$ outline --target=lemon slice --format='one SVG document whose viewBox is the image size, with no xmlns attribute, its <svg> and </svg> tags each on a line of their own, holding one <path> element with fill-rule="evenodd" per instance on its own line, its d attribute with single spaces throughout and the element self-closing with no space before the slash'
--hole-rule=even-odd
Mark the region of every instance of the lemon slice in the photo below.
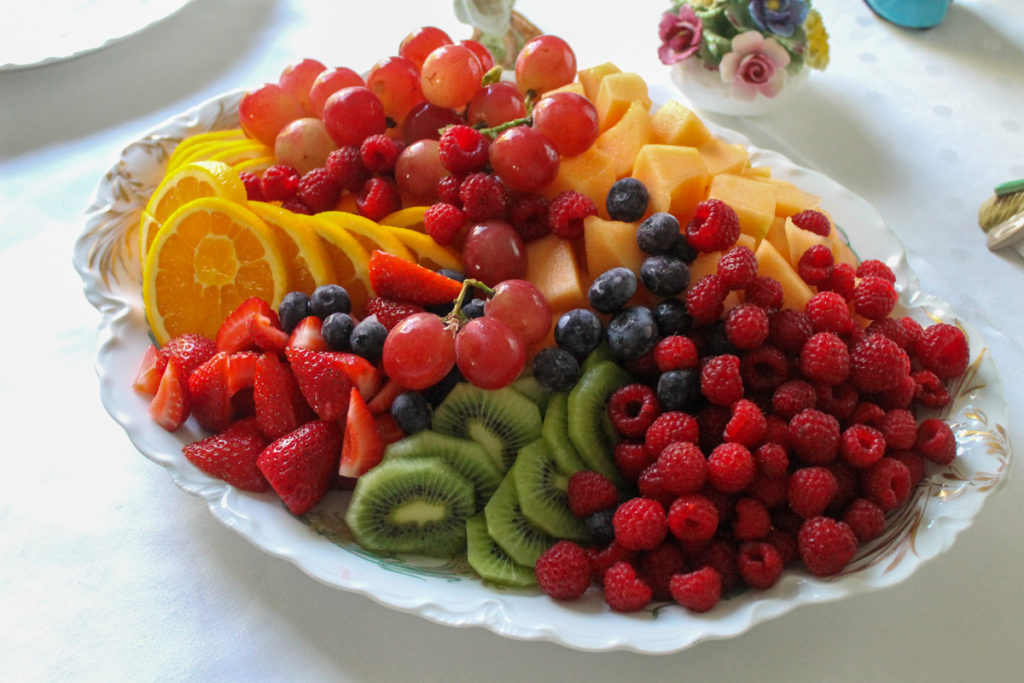
<svg viewBox="0 0 1024 683">
<path fill-rule="evenodd" d="M 369 280 L 368 267 L 370 253 L 351 232 L 343 228 L 336 222 L 323 218 L 325 212 L 311 216 L 293 214 L 298 222 L 304 223 L 319 236 L 334 270 L 334 282 L 341 285 L 348 291 L 354 311 L 361 315 L 363 305 L 372 290 Z"/>
<path fill-rule="evenodd" d="M 398 238 L 413 254 L 415 260 L 418 264 L 434 270 L 445 268 L 461 272 L 463 268 L 459 255 L 454 249 L 437 244 L 431 236 L 413 229 L 388 225 L 383 225 L 383 227 Z"/>
<path fill-rule="evenodd" d="M 214 142 L 236 141 L 245 139 L 245 133 L 239 128 L 204 132 L 186 138 L 176 146 L 168 159 L 167 167 L 168 171 L 181 165 L 183 159 L 194 151 L 196 147 Z"/>
<path fill-rule="evenodd" d="M 219 197 L 203 197 L 183 205 L 170 216 L 155 235 L 143 269 L 143 297 L 147 318 L 157 343 L 162 344 L 183 333 L 199 333 L 214 339 L 225 317 L 249 297 L 258 296 L 276 309 L 288 289 L 287 272 L 270 228 L 253 212 L 243 206 Z"/>
<path fill-rule="evenodd" d="M 262 219 L 273 232 L 287 270 L 290 289 L 310 294 L 317 286 L 335 282 L 336 276 L 330 257 L 320 237 L 306 221 L 300 220 L 297 214 L 270 203 L 250 201 L 247 206 Z"/>
<path fill-rule="evenodd" d="M 236 173 L 249 172 L 259 176 L 267 169 L 276 164 L 276 158 L 272 155 L 268 155 L 250 159 L 233 164 L 232 167 Z"/>
<path fill-rule="evenodd" d="M 239 163 L 257 158 L 261 158 L 274 155 L 273 149 L 258 141 L 246 140 L 224 144 L 217 150 L 211 150 L 211 154 L 206 160 L 223 162 L 233 166 Z"/>
<path fill-rule="evenodd" d="M 414 260 L 413 254 L 390 230 L 365 217 L 351 213 L 339 211 L 328 211 L 316 214 L 317 217 L 326 220 L 348 232 L 364 247 L 368 254 L 376 250 L 384 251 L 410 261 Z"/>
<path fill-rule="evenodd" d="M 424 206 L 414 206 L 399 210 L 388 215 L 379 221 L 381 225 L 403 228 L 415 228 L 422 232 L 422 225 L 424 222 L 425 211 L 430 207 Z"/>
</svg>

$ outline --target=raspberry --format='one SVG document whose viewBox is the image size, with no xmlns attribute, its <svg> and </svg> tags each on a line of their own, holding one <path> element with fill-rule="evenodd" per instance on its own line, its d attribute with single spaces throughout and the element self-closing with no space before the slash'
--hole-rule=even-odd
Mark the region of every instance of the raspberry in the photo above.
<svg viewBox="0 0 1024 683">
<path fill-rule="evenodd" d="M 820 291 L 812 296 L 808 301 L 805 307 L 805 311 L 811 320 L 812 326 L 817 331 L 827 331 L 839 334 L 848 331 L 854 325 L 854 321 L 850 313 L 847 302 L 842 296 L 835 292 L 827 291 Z"/>
<path fill-rule="evenodd" d="M 800 529 L 797 539 L 799 556 L 811 574 L 817 576 L 827 576 L 839 573 L 855 555 L 858 543 L 855 534 L 847 524 L 828 517 L 818 516 L 806 520 Z"/>
<path fill-rule="evenodd" d="M 662 480 L 661 471 L 657 461 L 655 461 L 644 469 L 640 474 L 637 480 L 637 489 L 641 497 L 650 499 L 658 502 L 666 510 L 670 506 L 674 499 L 674 495 L 665 490 Z"/>
<path fill-rule="evenodd" d="M 861 478 L 861 489 L 865 497 L 887 512 L 900 506 L 906 502 L 911 492 L 911 475 L 909 469 L 900 461 L 890 457 L 884 457 L 863 472 Z"/>
<path fill-rule="evenodd" d="M 778 476 L 768 476 L 758 473 L 746 491 L 746 495 L 760 502 L 767 508 L 777 508 L 787 502 L 789 474 L 784 473 Z"/>
<path fill-rule="evenodd" d="M 835 517 L 859 492 L 859 472 L 842 461 L 836 460 L 826 466 L 836 479 L 837 485 L 837 491 L 825 512 L 830 516 Z"/>
<path fill-rule="evenodd" d="M 379 176 L 370 178 L 363 186 L 356 200 L 357 210 L 361 215 L 374 221 L 378 221 L 401 208 L 401 198 L 397 186 L 393 180 Z"/>
<path fill-rule="evenodd" d="M 813 385 L 804 380 L 790 380 L 779 386 L 772 395 L 771 402 L 772 411 L 781 418 L 788 420 L 803 410 L 815 408 L 817 401 L 817 394 Z"/>
<path fill-rule="evenodd" d="M 331 210 L 335 207 L 341 194 L 342 189 L 332 177 L 326 168 L 315 168 L 303 175 L 299 182 L 297 192 L 299 199 L 315 213 Z"/>
<path fill-rule="evenodd" d="M 842 516 L 842 521 L 849 525 L 860 544 L 865 544 L 881 535 L 884 530 L 885 514 L 883 510 L 866 498 L 857 498 L 848 505 Z"/>
<path fill-rule="evenodd" d="M 729 291 L 746 289 L 756 279 L 758 263 L 753 251 L 746 246 L 741 245 L 730 248 L 723 253 L 717 264 L 717 273 L 721 279 L 724 287 Z"/>
<path fill-rule="evenodd" d="M 783 291 L 781 283 L 775 279 L 767 276 L 756 277 L 753 282 L 744 289 L 744 300 L 764 308 L 766 312 L 773 313 L 781 309 L 783 305 Z"/>
<path fill-rule="evenodd" d="M 723 588 L 721 575 L 712 566 L 704 566 L 697 570 L 684 574 L 678 574 L 672 577 L 669 586 L 672 597 L 678 604 L 694 612 L 703 613 L 710 611 L 720 600 Z"/>
<path fill-rule="evenodd" d="M 809 285 L 816 286 L 826 283 L 831 277 L 834 264 L 834 258 L 831 250 L 827 245 L 817 244 L 808 248 L 800 257 L 797 264 L 797 270 L 800 278 Z"/>
<path fill-rule="evenodd" d="M 653 458 L 657 458 L 668 445 L 677 442 L 698 443 L 700 435 L 700 430 L 696 419 L 691 415 L 678 411 L 667 411 L 657 417 L 648 429 L 645 435 L 645 445 L 648 452 Z"/>
<path fill-rule="evenodd" d="M 456 176 L 464 176 L 482 170 L 488 162 L 489 140 L 486 136 L 470 126 L 462 125 L 453 125 L 440 136 L 438 153 L 442 165 Z"/>
<path fill-rule="evenodd" d="M 863 317 L 871 320 L 875 320 L 887 317 L 892 311 L 898 299 L 898 295 L 892 283 L 882 277 L 868 276 L 860 280 L 855 287 L 853 294 L 853 300 L 856 312 Z"/>
<path fill-rule="evenodd" d="M 951 399 L 949 392 L 937 375 L 929 370 L 922 370 L 911 374 L 915 384 L 914 400 L 927 408 L 937 409 L 946 406 Z"/>
<path fill-rule="evenodd" d="M 915 447 L 918 452 L 927 459 L 940 465 L 948 465 L 956 456 L 956 439 L 950 427 L 944 422 L 936 418 L 929 418 L 922 421 L 918 427 Z"/>
<path fill-rule="evenodd" d="M 885 416 L 886 411 L 876 404 L 870 401 L 859 401 L 847 421 L 853 424 L 875 424 Z"/>
<path fill-rule="evenodd" d="M 609 417 L 613 425 L 622 436 L 629 438 L 643 438 L 655 420 L 662 413 L 655 391 L 646 385 L 638 383 L 633 383 L 622 387 L 614 391 L 608 401 L 607 408 Z"/>
<path fill-rule="evenodd" d="M 714 489 L 724 493 L 737 493 L 746 489 L 753 480 L 756 473 L 756 464 L 752 455 L 746 447 L 735 443 L 723 443 L 713 449 L 707 459 L 708 475 L 708 482 Z"/>
<path fill-rule="evenodd" d="M 909 351 L 911 347 L 911 342 L 909 332 L 895 319 L 888 317 L 882 317 L 871 322 L 864 331 L 868 334 L 882 334 L 890 338 L 898 344 L 905 350 Z"/>
<path fill-rule="evenodd" d="M 908 353 L 914 354 L 918 353 L 916 346 L 918 342 L 922 337 L 924 332 L 924 327 L 912 318 L 906 316 L 897 320 L 907 333 L 908 344 L 903 348 L 907 349 Z"/>
<path fill-rule="evenodd" d="M 740 361 L 737 356 L 729 354 L 710 357 L 704 362 L 701 368 L 701 392 L 711 403 L 721 406 L 728 406 L 745 395 L 740 369 Z"/>
<path fill-rule="evenodd" d="M 513 201 L 509 209 L 509 221 L 526 243 L 540 238 L 550 233 L 550 226 L 548 220 L 549 201 L 542 195 L 536 194 L 527 194 Z"/>
<path fill-rule="evenodd" d="M 295 195 L 293 195 L 282 201 L 281 208 L 294 213 L 306 215 L 313 215 L 314 212 L 303 202 Z"/>
<path fill-rule="evenodd" d="M 704 454 L 695 444 L 687 442 L 677 442 L 668 445 L 658 457 L 657 462 L 660 484 L 663 490 L 674 496 L 697 492 L 702 488 L 707 477 L 707 463 Z"/>
<path fill-rule="evenodd" d="M 789 459 L 785 448 L 780 444 L 773 442 L 767 442 L 758 447 L 753 453 L 758 473 L 768 477 L 777 477 L 781 476 L 787 472 L 789 464 Z"/>
<path fill-rule="evenodd" d="M 261 180 L 255 173 L 244 171 L 239 173 L 239 178 L 242 182 L 246 190 L 247 198 L 250 201 L 265 201 L 261 187 Z"/>
<path fill-rule="evenodd" d="M 777 415 L 772 414 L 768 414 L 766 420 L 766 428 L 764 441 L 767 443 L 774 443 L 779 445 L 788 450 L 790 439 L 790 435 L 788 425 L 788 420 L 784 419 Z"/>
<path fill-rule="evenodd" d="M 265 170 L 262 174 L 260 184 L 262 195 L 266 201 L 283 201 L 295 195 L 299 187 L 300 175 L 293 167 L 282 165 L 274 165 Z"/>
<path fill-rule="evenodd" d="M 800 353 L 805 343 L 814 333 L 814 326 L 806 312 L 793 309 L 782 309 L 772 315 L 770 319 L 770 329 L 768 341 L 789 355 L 795 357 Z"/>
<path fill-rule="evenodd" d="M 446 175 L 439 179 L 437 186 L 437 196 L 439 201 L 453 205 L 462 208 L 462 202 L 459 191 L 461 180 L 458 176 Z"/>
<path fill-rule="evenodd" d="M 771 519 L 767 507 L 760 501 L 750 497 L 744 497 L 737 500 L 734 508 L 733 537 L 740 541 L 760 540 L 767 536 L 771 528 Z"/>
<path fill-rule="evenodd" d="M 791 447 L 804 462 L 811 465 L 822 465 L 832 461 L 836 457 L 840 433 L 839 421 L 834 417 L 817 409 L 806 409 L 795 415 L 789 422 L 789 439 Z"/>
<path fill-rule="evenodd" d="M 887 448 L 897 450 L 911 449 L 916 444 L 918 427 L 913 413 L 905 409 L 895 409 L 886 412 L 882 417 L 873 421 L 872 425 L 880 431 L 885 441 Z"/>
<path fill-rule="evenodd" d="M 429 207 L 424 214 L 424 230 L 438 245 L 447 245 L 451 243 L 460 229 L 467 221 L 466 213 L 456 206 L 442 202 L 438 202 Z"/>
<path fill-rule="evenodd" d="M 763 542 L 747 542 L 740 545 L 737 555 L 737 565 L 741 578 L 749 585 L 755 588 L 762 589 L 768 589 L 777 582 L 784 568 L 783 560 L 779 551 L 771 543 Z"/>
<path fill-rule="evenodd" d="M 591 584 L 591 561 L 586 551 L 574 541 L 560 540 L 552 545 L 538 557 L 535 567 L 535 572 L 538 584 L 543 591 L 553 599 L 567 601 L 579 599 Z"/>
<path fill-rule="evenodd" d="M 618 491 L 614 484 L 604 475 L 594 471 L 582 470 L 570 476 L 567 486 L 567 499 L 570 510 L 577 517 L 582 519 L 594 513 L 614 506 L 618 503 L 619 497 Z"/>
<path fill-rule="evenodd" d="M 719 573 L 721 577 L 723 591 L 729 592 L 739 584 L 740 578 L 736 562 L 736 547 L 730 542 L 723 540 L 714 540 L 698 552 L 694 562 L 694 566 L 709 566 Z"/>
<path fill-rule="evenodd" d="M 563 239 L 574 239 L 583 236 L 584 219 L 590 216 L 597 215 L 597 208 L 593 201 L 584 194 L 571 190 L 565 190 L 552 199 L 548 209 L 548 222 L 551 232 Z"/>
<path fill-rule="evenodd" d="M 700 437 L 698 444 L 704 452 L 708 453 L 723 442 L 723 435 L 725 426 L 731 418 L 731 407 L 708 404 L 700 409 L 696 416 L 700 431 Z"/>
<path fill-rule="evenodd" d="M 752 350 L 762 345 L 768 337 L 769 331 L 769 318 L 763 309 L 754 304 L 742 303 L 729 311 L 725 319 L 725 333 L 730 343 L 736 348 L 742 350 Z"/>
<path fill-rule="evenodd" d="M 910 373 L 910 361 L 906 352 L 895 342 L 883 335 L 869 335 L 855 345 L 850 355 L 851 374 L 850 378 L 855 387 L 863 392 L 874 393 L 886 391 L 896 385 L 900 378 Z"/>
<path fill-rule="evenodd" d="M 697 349 L 693 341 L 688 337 L 682 335 L 674 334 L 662 338 L 655 346 L 653 350 L 653 358 L 658 370 L 662 372 L 693 368 L 697 366 L 699 358 Z"/>
<path fill-rule="evenodd" d="M 725 426 L 723 432 L 723 441 L 741 444 L 749 449 L 757 447 L 763 440 L 766 428 L 766 419 L 760 408 L 750 400 L 740 399 L 731 406 L 732 416 Z"/>
<path fill-rule="evenodd" d="M 740 236 L 740 228 L 739 219 L 735 211 L 731 207 L 721 200 L 712 198 L 701 201 L 695 207 L 693 216 L 685 230 L 686 238 L 690 245 L 700 252 L 722 251 L 732 246 Z"/>
<path fill-rule="evenodd" d="M 886 456 L 898 461 L 906 467 L 909 473 L 911 489 L 915 488 L 921 481 L 924 477 L 926 469 L 926 460 L 920 453 L 915 450 L 889 450 Z"/>
<path fill-rule="evenodd" d="M 841 422 L 848 422 L 859 400 L 859 394 L 853 386 L 848 383 L 833 387 L 822 384 L 814 385 L 817 396 L 817 408 L 831 415 Z"/>
<path fill-rule="evenodd" d="M 656 456 L 650 452 L 643 442 L 632 441 L 624 438 L 618 442 L 613 451 L 613 458 L 617 468 L 622 476 L 626 481 L 635 483 L 643 470 L 655 460 Z"/>
<path fill-rule="evenodd" d="M 829 469 L 819 466 L 813 466 L 796 469 L 789 480 L 787 497 L 792 510 L 805 519 L 822 514 L 836 495 L 838 488 L 837 479 Z"/>
<path fill-rule="evenodd" d="M 873 396 L 883 408 L 888 410 L 909 408 L 912 403 L 916 393 L 917 385 L 912 376 L 908 375 L 902 375 L 894 386 L 884 392 Z"/>
<path fill-rule="evenodd" d="M 360 146 L 360 157 L 366 169 L 373 173 L 392 173 L 402 148 L 401 143 L 384 134 L 375 134 L 364 139 Z"/>
<path fill-rule="evenodd" d="M 680 496 L 671 504 L 667 517 L 668 528 L 675 537 L 681 541 L 688 542 L 701 542 L 709 540 L 714 536 L 719 524 L 719 515 L 717 507 L 708 497 L 700 494 L 686 494 Z"/>
<path fill-rule="evenodd" d="M 591 577 L 593 582 L 603 584 L 606 571 L 618 562 L 632 562 L 635 552 L 625 548 L 616 542 L 612 540 L 606 547 L 587 548 L 587 553 L 591 563 Z"/>
<path fill-rule="evenodd" d="M 500 217 L 506 212 L 508 201 L 508 193 L 506 187 L 496 175 L 480 172 L 468 174 L 460 185 L 459 192 L 464 211 L 471 220 L 483 220 Z"/>
<path fill-rule="evenodd" d="M 850 265 L 846 263 L 838 263 L 833 267 L 831 276 L 827 281 L 818 286 L 819 291 L 830 291 L 838 294 L 848 301 L 853 297 L 856 281 L 856 276 L 854 268 Z"/>
<path fill-rule="evenodd" d="M 840 458 L 845 462 L 855 468 L 865 468 L 871 466 L 885 455 L 886 442 L 881 432 L 865 424 L 854 424 L 847 428 L 841 435 L 839 447 Z"/>
<path fill-rule="evenodd" d="M 821 212 L 811 209 L 807 209 L 791 216 L 790 220 L 798 227 L 824 237 L 828 236 L 831 230 L 831 223 L 828 217 Z"/>
<path fill-rule="evenodd" d="M 652 598 L 653 592 L 650 586 L 644 581 L 636 576 L 633 566 L 626 562 L 620 561 L 611 566 L 604 574 L 604 593 L 605 600 L 612 610 L 618 612 L 631 612 L 640 610 L 648 604 Z"/>
<path fill-rule="evenodd" d="M 782 351 L 772 345 L 764 345 L 757 349 L 744 353 L 741 358 L 741 378 L 745 387 L 754 392 L 769 393 L 788 380 L 790 373 L 790 365 Z"/>
<path fill-rule="evenodd" d="M 625 547 L 632 550 L 649 550 L 655 548 L 663 541 L 668 531 L 665 510 L 659 502 L 648 498 L 636 497 L 621 504 L 616 510 L 613 520 L 616 540 Z"/>
<path fill-rule="evenodd" d="M 847 346 L 839 336 L 831 332 L 817 332 L 804 345 L 799 356 L 799 366 L 801 374 L 808 380 L 812 382 L 825 384 L 831 386 L 839 385 L 846 381 L 850 372 L 850 356 Z"/>
<path fill-rule="evenodd" d="M 798 559 L 798 553 L 796 533 L 773 528 L 767 540 L 773 545 L 780 554 L 784 567 Z"/>
<path fill-rule="evenodd" d="M 943 381 L 958 377 L 964 373 L 969 363 L 969 349 L 967 340 L 963 332 L 956 326 L 944 322 L 926 327 L 914 346 L 917 358 L 924 369 L 931 371 Z"/>
<path fill-rule="evenodd" d="M 690 286 L 685 295 L 686 310 L 696 323 L 703 324 L 709 324 L 719 319 L 724 311 L 724 302 L 727 292 L 718 275 L 709 274 L 702 277 Z"/>
<path fill-rule="evenodd" d="M 623 365 L 627 370 L 640 380 L 649 384 L 656 382 L 659 376 L 659 372 L 653 358 L 653 346 L 650 350 L 638 357 L 625 359 Z"/>
<path fill-rule="evenodd" d="M 686 560 L 675 540 L 668 540 L 653 550 L 641 553 L 636 561 L 636 569 L 640 575 L 651 587 L 654 600 L 671 600 L 670 583 L 673 576 L 686 571 Z"/>
<path fill-rule="evenodd" d="M 896 281 L 896 276 L 890 267 L 882 261 L 875 259 L 868 259 L 860 263 L 855 271 L 858 278 L 875 277 L 881 277 L 894 285 Z"/>
<path fill-rule="evenodd" d="M 363 186 L 370 176 L 369 172 L 363 164 L 359 147 L 349 146 L 333 150 L 328 155 L 325 166 L 331 176 L 342 188 L 351 192 L 358 192 Z"/>
</svg>

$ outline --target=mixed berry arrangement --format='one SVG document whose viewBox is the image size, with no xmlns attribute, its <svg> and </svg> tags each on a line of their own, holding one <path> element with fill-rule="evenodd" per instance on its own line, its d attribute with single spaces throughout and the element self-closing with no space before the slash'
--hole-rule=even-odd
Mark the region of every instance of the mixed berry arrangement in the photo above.
<svg viewBox="0 0 1024 683">
<path fill-rule="evenodd" d="M 191 418 L 210 435 L 183 447 L 183 455 L 201 470 L 247 492 L 274 492 L 293 515 L 305 515 L 335 489 L 351 489 L 345 520 L 357 542 L 372 552 L 465 557 L 483 580 L 507 587 L 537 586 L 552 599 L 571 602 L 598 585 L 611 610 L 630 613 L 662 600 L 702 613 L 736 590 L 770 588 L 791 565 L 820 577 L 841 573 L 862 546 L 883 534 L 887 514 L 904 505 L 930 468 L 948 465 L 957 455 L 956 438 L 947 423 L 916 414 L 949 403 L 948 384 L 968 369 L 968 341 L 959 327 L 899 317 L 896 275 L 883 261 L 856 259 L 814 197 L 750 164 L 744 149 L 715 139 L 689 109 L 671 102 L 652 114 L 643 79 L 608 65 L 578 71 L 572 50 L 562 39 L 543 35 L 524 46 L 512 80 L 502 80 L 485 48 L 426 27 L 414 32 L 365 76 L 305 59 L 242 99 L 238 113 L 245 135 L 274 150 L 272 163 L 234 173 L 245 192 L 235 208 L 201 199 L 158 221 L 143 279 L 158 289 L 175 262 L 161 259 L 199 214 L 222 252 L 198 241 L 195 272 L 231 271 L 221 237 L 240 226 L 234 250 L 262 248 L 275 295 L 250 287 L 241 267 L 227 284 L 236 301 L 210 335 L 184 328 L 147 350 L 134 381 L 155 422 L 172 432 Z M 313 273 L 323 251 L 349 280 L 319 281 Z M 146 313 L 168 330 L 188 317 L 163 304 Z M 419 220 L 397 227 L 391 217 L 418 206 Z M 360 215 L 364 221 L 309 222 L 341 213 Z M 279 208 L 279 237 L 263 224 Z M 400 233 L 402 250 L 385 248 Z"/>
</svg>

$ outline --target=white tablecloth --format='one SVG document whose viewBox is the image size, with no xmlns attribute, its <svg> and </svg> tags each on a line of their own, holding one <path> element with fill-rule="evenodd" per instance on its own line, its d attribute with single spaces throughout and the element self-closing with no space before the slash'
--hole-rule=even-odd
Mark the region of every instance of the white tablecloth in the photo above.
<svg viewBox="0 0 1024 683">
<path fill-rule="evenodd" d="M 258 0 L 195 0 L 164 21 L 95 53 L 33 69 L 0 72 L 0 274 L 5 300 L 0 379 L 0 417 L 4 426 L 0 481 L 0 680 L 582 680 L 672 679 L 839 680 L 1020 680 L 1024 626 L 1022 479 L 1014 476 L 950 549 L 896 587 L 833 603 L 804 607 L 729 640 L 702 643 L 680 654 L 652 658 L 626 652 L 587 654 L 548 643 L 511 641 L 481 629 L 455 629 L 384 608 L 365 597 L 324 587 L 284 560 L 270 557 L 212 518 L 203 501 L 178 490 L 163 470 L 139 454 L 100 404 L 93 366 L 99 316 L 84 299 L 70 256 L 91 191 L 125 144 L 175 114 L 221 92 L 274 79 L 286 63 L 307 56 L 363 70 L 395 50 L 405 32 L 429 23 L 466 38 L 448 2 L 343 3 Z M 929 31 L 905 31 L 884 22 L 855 0 L 816 0 L 833 40 L 829 70 L 813 74 L 799 106 L 754 121 L 710 117 L 827 174 L 870 201 L 904 241 L 925 291 L 945 298 L 986 335 L 1006 387 L 1012 441 L 1024 445 L 1021 292 L 1024 262 L 1015 252 L 989 253 L 976 223 L 976 209 L 998 182 L 1024 177 L 1024 6 L 1017 0 L 955 0 L 944 25 Z M 517 7 L 543 29 L 569 39 L 582 66 L 608 61 L 645 76 L 661 99 L 676 95 L 655 53 L 658 15 L 669 3 L 521 0 Z"/>
</svg>

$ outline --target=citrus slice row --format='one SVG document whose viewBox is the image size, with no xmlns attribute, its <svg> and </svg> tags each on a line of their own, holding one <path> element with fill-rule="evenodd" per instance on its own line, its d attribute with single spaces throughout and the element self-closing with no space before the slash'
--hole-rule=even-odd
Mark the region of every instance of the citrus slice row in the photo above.
<svg viewBox="0 0 1024 683">
<path fill-rule="evenodd" d="M 334 270 L 334 282 L 344 287 L 349 294 L 353 309 L 358 314 L 362 313 L 363 304 L 372 291 L 369 281 L 368 266 L 370 252 L 357 240 L 355 236 L 335 222 L 322 218 L 323 213 L 310 216 L 296 214 L 296 217 L 318 235 Z"/>
<path fill-rule="evenodd" d="M 300 220 L 297 214 L 270 203 L 251 201 L 246 205 L 262 219 L 273 232 L 288 274 L 289 285 L 292 290 L 301 291 L 309 296 L 317 286 L 335 282 L 336 276 L 330 257 L 321 239 L 307 222 Z"/>
<path fill-rule="evenodd" d="M 181 141 L 174 149 L 168 159 L 167 169 L 171 170 L 182 164 L 181 160 L 198 146 L 214 142 L 235 141 L 245 139 L 245 133 L 239 128 L 224 130 L 208 131 L 190 136 Z"/>
<path fill-rule="evenodd" d="M 339 211 L 326 211 L 315 215 L 334 224 L 351 234 L 364 248 L 368 255 L 375 250 L 384 251 L 407 260 L 414 260 L 413 253 L 387 228 L 363 216 L 351 213 Z"/>
</svg>

